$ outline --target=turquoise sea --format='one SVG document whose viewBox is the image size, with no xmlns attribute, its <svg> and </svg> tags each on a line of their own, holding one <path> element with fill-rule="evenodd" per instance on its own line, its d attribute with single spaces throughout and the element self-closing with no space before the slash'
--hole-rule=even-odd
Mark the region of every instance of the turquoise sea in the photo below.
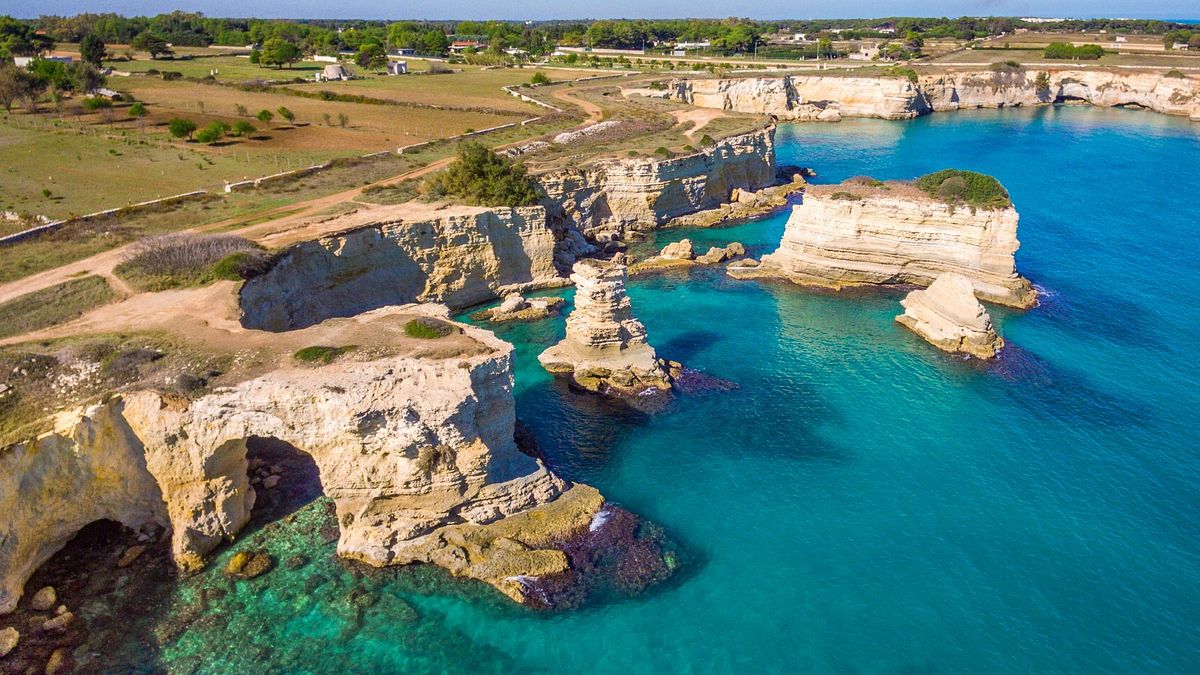
<svg viewBox="0 0 1200 675">
<path fill-rule="evenodd" d="M 899 293 L 816 293 L 785 285 L 732 281 L 711 270 L 638 279 L 629 288 L 635 309 L 661 354 L 740 385 L 736 390 L 682 397 L 654 417 L 628 412 L 570 393 L 539 368 L 535 356 L 564 333 L 562 318 L 496 330 L 517 346 L 516 404 L 556 470 L 665 527 L 687 552 L 679 575 L 646 595 L 563 612 L 535 612 L 511 605 L 486 589 L 408 571 L 353 579 L 330 564 L 325 570 L 388 600 L 360 613 L 355 623 L 309 594 L 271 588 L 303 577 L 284 568 L 271 573 L 266 589 L 244 594 L 222 620 L 203 625 L 223 639 L 203 643 L 198 626 L 163 648 L 157 662 L 182 671 L 312 671 L 691 673 L 1200 673 L 1200 295 L 1190 284 L 1200 276 L 1200 125 L 1145 112 L 1066 108 L 938 114 L 909 122 L 857 121 L 780 128 L 780 161 L 813 167 L 824 182 L 862 174 L 901 180 L 950 166 L 993 173 L 1008 187 L 1021 214 L 1019 268 L 1045 292 L 1042 305 L 1028 312 L 992 311 L 1010 347 L 998 364 L 981 366 L 941 354 L 895 324 Z M 786 213 L 724 230 L 660 233 L 657 244 L 687 236 L 706 244 L 740 240 L 760 255 L 778 244 Z"/>
</svg>

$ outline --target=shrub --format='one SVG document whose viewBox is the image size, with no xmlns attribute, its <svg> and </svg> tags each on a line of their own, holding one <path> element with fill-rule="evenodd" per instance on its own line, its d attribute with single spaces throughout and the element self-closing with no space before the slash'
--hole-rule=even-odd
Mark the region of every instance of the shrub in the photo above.
<svg viewBox="0 0 1200 675">
<path fill-rule="evenodd" d="M 1044 57 L 1050 59 L 1089 60 L 1095 60 L 1100 58 L 1106 53 L 1102 46 L 1091 44 L 1077 46 L 1068 43 L 1056 42 L 1048 45 L 1044 51 Z"/>
<path fill-rule="evenodd" d="M 215 143 L 223 137 L 229 127 L 225 123 L 214 121 L 196 134 L 196 138 L 199 142 L 210 144 Z"/>
<path fill-rule="evenodd" d="M 1182 79 L 1186 79 L 1186 75 L 1180 71 L 1175 69 L 1172 69 L 1165 74 L 1165 77 L 1175 78 Z"/>
<path fill-rule="evenodd" d="M 456 159 L 446 170 L 428 178 L 422 186 L 422 191 L 425 195 L 436 198 L 451 196 L 472 204 L 487 206 L 530 206 L 538 203 L 540 196 L 535 181 L 528 177 L 523 166 L 519 165 L 476 142 L 464 142 L 459 146 Z"/>
<path fill-rule="evenodd" d="M 96 111 L 105 108 L 111 108 L 113 103 L 109 100 L 101 97 L 91 97 L 83 99 L 82 106 L 85 110 L 92 111 Z"/>
<path fill-rule="evenodd" d="M 144 117 L 148 112 L 144 104 L 140 102 L 135 102 L 130 107 L 128 111 L 132 117 Z"/>
<path fill-rule="evenodd" d="M 165 71 L 161 73 L 161 78 L 166 81 L 174 81 L 182 79 L 183 75 L 182 72 L 176 71 Z"/>
<path fill-rule="evenodd" d="M 240 251 L 226 256 L 212 266 L 212 274 L 214 278 L 222 280 L 241 281 L 262 275 L 270 269 L 273 259 L 267 252 L 257 251 Z"/>
<path fill-rule="evenodd" d="M 536 71 L 530 80 L 530 84 L 535 85 L 545 85 L 551 82 L 550 78 L 544 73 L 540 71 Z"/>
<path fill-rule="evenodd" d="M 429 61 L 427 65 L 427 72 L 430 74 L 443 74 L 452 72 L 452 69 L 442 62 L 436 61 Z"/>
<path fill-rule="evenodd" d="M 342 355 L 356 349 L 356 345 L 349 345 L 340 347 L 322 346 L 314 346 L 306 347 L 294 353 L 294 358 L 300 361 L 311 363 L 319 363 L 328 364 Z"/>
<path fill-rule="evenodd" d="M 233 126 L 232 130 L 234 134 L 243 137 L 256 132 L 257 130 L 255 126 L 246 120 L 238 120 Z"/>
<path fill-rule="evenodd" d="M 661 156 L 665 158 L 670 158 L 674 156 L 674 152 L 663 146 L 661 146 L 655 149 L 654 154 Z"/>
<path fill-rule="evenodd" d="M 948 169 L 923 176 L 915 181 L 915 186 L 930 196 L 952 204 L 965 204 L 975 207 L 994 209 L 1011 207 L 1011 199 L 1007 191 L 994 177 L 975 172 Z"/>
<path fill-rule="evenodd" d="M 1036 93 L 1044 93 L 1049 91 L 1051 87 L 1051 82 L 1049 74 L 1046 72 L 1039 72 L 1034 81 L 1035 89 Z"/>
<path fill-rule="evenodd" d="M 176 233 L 145 238 L 132 245 L 130 251 L 115 269 L 116 274 L 140 290 L 155 291 L 184 287 L 205 285 L 220 279 L 232 278 L 244 269 L 251 269 L 250 261 L 228 259 L 239 253 L 255 257 L 260 266 L 267 257 L 253 242 L 233 235 L 207 235 Z"/>
<path fill-rule="evenodd" d="M 700 140 L 701 147 L 710 147 L 715 145 L 715 140 L 709 135 L 705 133 Z"/>
<path fill-rule="evenodd" d="M 846 191 L 838 191 L 831 194 L 831 199 L 835 200 L 858 201 L 862 199 L 861 195 Z"/>
<path fill-rule="evenodd" d="M 411 320 L 406 324 L 404 329 L 406 334 L 411 337 L 422 339 L 435 339 L 444 337 L 449 335 L 455 331 L 454 327 L 447 322 L 432 318 L 423 317 Z"/>
<path fill-rule="evenodd" d="M 168 123 L 168 130 L 171 136 L 178 138 L 190 138 L 197 128 L 196 123 L 190 120 L 179 118 L 173 118 Z"/>
<path fill-rule="evenodd" d="M 284 106 L 280 106 L 276 111 L 280 117 L 287 121 L 289 124 L 293 124 L 295 120 L 295 114 L 291 110 Z"/>
<path fill-rule="evenodd" d="M 869 187 L 882 188 L 886 186 L 884 182 L 869 176 L 855 176 L 846 180 L 845 183 L 865 186 Z"/>
</svg>

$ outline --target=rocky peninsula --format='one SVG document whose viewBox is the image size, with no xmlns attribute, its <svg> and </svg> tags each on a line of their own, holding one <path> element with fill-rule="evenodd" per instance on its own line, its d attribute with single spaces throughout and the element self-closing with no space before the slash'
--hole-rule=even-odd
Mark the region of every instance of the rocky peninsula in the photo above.
<svg viewBox="0 0 1200 675">
<path fill-rule="evenodd" d="M 914 332 L 939 349 L 952 353 L 961 353 L 982 359 L 993 359 L 1005 345 L 1004 340 L 998 336 L 987 311 L 975 296 L 972 282 L 961 274 L 943 273 L 927 289 L 911 291 L 901 302 L 905 312 L 896 317 L 896 321 Z"/>
<path fill-rule="evenodd" d="M 739 278 L 780 277 L 799 284 L 838 289 L 857 285 L 930 284 L 940 275 L 951 271 L 969 278 L 979 299 L 1024 309 L 1036 304 L 1036 293 L 1028 280 L 1016 273 L 1014 255 L 1019 246 L 1017 235 L 1018 215 L 1007 195 L 992 178 L 984 176 L 999 189 L 1003 199 L 986 207 L 938 197 L 939 183 L 930 194 L 907 183 L 854 179 L 839 185 L 809 187 L 801 203 L 793 207 L 778 250 L 763 257 L 760 264 L 731 265 L 728 273 Z M 979 176 L 960 171 L 957 181 Z"/>
<path fill-rule="evenodd" d="M 645 326 L 632 315 L 631 303 L 626 293 L 627 270 L 622 261 L 583 260 L 576 264 L 571 277 L 576 286 L 575 307 L 567 319 L 565 339 L 544 351 L 538 358 L 540 363 L 550 372 L 568 377 L 576 385 L 588 391 L 620 397 L 633 397 L 670 391 L 673 379 L 672 371 L 678 372 L 682 366 L 661 360 L 647 340 Z"/>
</svg>

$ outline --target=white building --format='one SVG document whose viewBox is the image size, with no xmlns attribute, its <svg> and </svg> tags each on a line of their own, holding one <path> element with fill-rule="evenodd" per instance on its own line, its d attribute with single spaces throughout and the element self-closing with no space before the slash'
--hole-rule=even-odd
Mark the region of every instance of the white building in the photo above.
<svg viewBox="0 0 1200 675">
<path fill-rule="evenodd" d="M 407 74 L 408 70 L 408 66 L 406 61 L 393 61 L 389 60 L 387 66 L 387 75 L 396 75 Z"/>
<path fill-rule="evenodd" d="M 331 64 L 325 66 L 322 72 L 315 75 L 316 81 L 336 81 L 349 80 L 353 79 L 353 74 L 344 66 L 340 64 Z"/>
</svg>

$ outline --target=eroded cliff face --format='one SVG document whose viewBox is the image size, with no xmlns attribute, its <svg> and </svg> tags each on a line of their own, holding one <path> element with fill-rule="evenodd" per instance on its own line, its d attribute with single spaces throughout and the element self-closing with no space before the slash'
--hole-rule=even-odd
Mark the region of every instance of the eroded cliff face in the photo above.
<svg viewBox="0 0 1200 675">
<path fill-rule="evenodd" d="M 649 231 L 675 217 L 714 207 L 728 201 L 735 189 L 755 191 L 776 182 L 774 126 L 753 133 L 724 139 L 711 147 L 689 155 L 668 159 L 625 159 L 604 161 L 584 167 L 551 172 L 535 176 L 546 192 L 551 219 L 560 218 L 570 223 L 591 240 L 601 242 L 637 237 L 637 233 Z"/>
<path fill-rule="evenodd" d="M 416 302 L 440 302 L 456 309 L 489 300 L 509 292 L 563 284 L 556 264 L 568 268 L 575 258 L 569 239 L 549 227 L 543 207 L 503 208 L 455 207 L 444 215 L 413 219 L 395 218 L 382 208 L 346 216 L 343 231 L 288 247 L 269 272 L 246 282 L 239 295 L 245 327 L 278 331 L 311 326 L 328 318 L 351 316 L 379 307 Z"/>
<path fill-rule="evenodd" d="M 1033 67 L 1009 72 L 965 71 L 923 76 L 915 83 L 899 77 L 797 75 L 771 78 L 692 79 L 675 82 L 672 97 L 698 106 L 773 115 L 782 120 L 812 120 L 835 121 L 844 117 L 872 117 L 888 119 L 907 119 L 932 112 L 960 109 L 1047 105 L 1064 101 L 1078 101 L 1106 107 L 1129 106 L 1200 119 L 1200 79 L 1193 77 L 1169 77 L 1161 73 L 1073 69 L 1038 69 Z M 1038 84 L 1039 73 L 1046 73 L 1049 83 Z"/>
<path fill-rule="evenodd" d="M 874 284 L 912 284 L 927 286 L 944 272 L 955 272 L 971 280 L 979 299 L 1017 307 L 1029 307 L 1036 303 L 1036 294 L 1028 280 L 1016 274 L 1014 255 L 1020 244 L 1017 238 L 1018 213 L 1013 209 L 974 209 L 962 206 L 957 207 L 929 198 L 874 195 L 851 199 L 833 197 L 844 193 L 809 191 L 802 204 L 794 206 L 778 250 L 764 257 L 758 267 L 730 267 L 730 274 L 744 278 L 779 276 L 800 284 L 835 288 Z"/>
<path fill-rule="evenodd" d="M 541 462 L 520 452 L 514 441 L 515 416 L 511 346 L 484 331 L 464 326 L 450 354 L 396 355 L 371 350 L 318 367 L 290 364 L 194 399 L 147 389 L 121 393 L 102 402 L 58 415 L 54 431 L 4 450 L 0 465 L 0 613 L 12 610 L 29 575 L 86 524 L 107 517 L 137 528 L 150 523 L 170 527 L 172 552 L 182 570 L 197 569 L 211 549 L 236 536 L 250 516 L 255 494 L 247 479 L 246 438 L 267 436 L 289 443 L 314 457 L 326 495 L 335 502 L 340 529 L 339 554 L 377 565 L 430 562 L 460 575 L 482 579 L 518 601 L 526 599 L 530 578 L 565 572 L 569 563 L 563 551 L 548 547 L 580 532 L 603 506 L 603 498 L 593 488 L 572 485 L 550 473 Z M 407 320 L 439 309 L 386 308 L 349 320 L 373 336 L 402 335 Z"/>
</svg>

